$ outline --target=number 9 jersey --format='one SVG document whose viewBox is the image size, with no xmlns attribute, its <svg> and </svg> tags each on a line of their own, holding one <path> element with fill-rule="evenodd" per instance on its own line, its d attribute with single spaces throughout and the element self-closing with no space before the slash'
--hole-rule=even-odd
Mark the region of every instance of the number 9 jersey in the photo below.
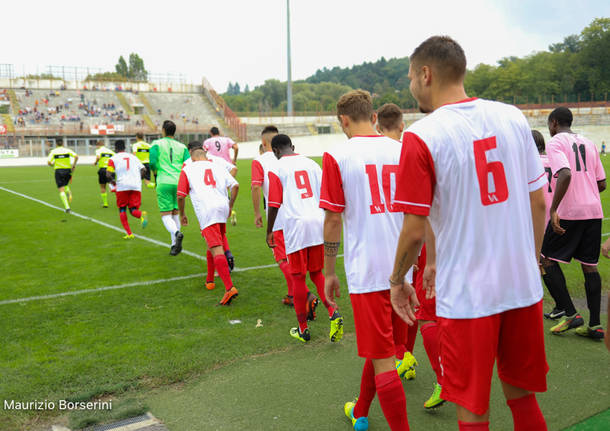
<svg viewBox="0 0 610 431">
<path fill-rule="evenodd" d="M 318 164 L 307 157 L 298 154 L 284 155 L 278 162 L 276 172 L 269 171 L 268 175 L 269 181 L 269 200 L 268 205 L 272 207 L 281 208 L 283 231 L 287 255 L 306 248 L 323 244 L 323 234 L 324 212 L 319 208 L 322 171 Z"/>
<path fill-rule="evenodd" d="M 323 156 L 323 174 L 320 207 L 336 213 L 343 213 L 345 262 L 345 267 L 349 294 L 356 294 L 388 290 L 398 239 L 404 218 L 403 213 L 396 209 L 394 202 L 397 175 L 401 146 L 399 142 L 384 136 L 356 136 L 341 144 L 335 146 Z M 407 278 L 411 282 L 411 269 Z"/>
</svg>

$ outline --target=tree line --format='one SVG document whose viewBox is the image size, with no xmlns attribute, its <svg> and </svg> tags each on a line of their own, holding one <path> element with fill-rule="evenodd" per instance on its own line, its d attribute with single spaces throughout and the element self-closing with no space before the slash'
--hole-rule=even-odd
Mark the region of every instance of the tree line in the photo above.
<svg viewBox="0 0 610 431">
<path fill-rule="evenodd" d="M 480 64 L 466 72 L 465 87 L 468 95 L 513 103 L 538 103 L 590 101 L 606 100 L 610 91 L 610 18 L 596 18 L 577 35 L 569 35 L 561 42 L 550 45 L 547 50 L 522 57 L 504 57 L 495 65 Z M 295 112 L 334 112 L 337 98 L 350 89 L 361 88 L 373 93 L 375 108 L 390 102 L 407 109 L 416 107 L 416 103 L 409 91 L 409 81 L 407 77 L 409 65 L 408 57 L 386 59 L 382 57 L 379 61 L 362 63 L 349 68 L 323 68 L 304 80 L 293 82 L 293 102 Z M 238 83 L 230 83 L 228 91 L 221 96 L 235 112 L 265 113 L 286 111 L 286 82 L 271 79 L 250 91 L 241 91 Z"/>
</svg>

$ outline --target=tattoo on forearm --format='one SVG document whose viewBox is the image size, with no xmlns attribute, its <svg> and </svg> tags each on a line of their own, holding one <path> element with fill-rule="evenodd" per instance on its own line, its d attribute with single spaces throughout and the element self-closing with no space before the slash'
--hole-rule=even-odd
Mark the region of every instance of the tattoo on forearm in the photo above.
<svg viewBox="0 0 610 431">
<path fill-rule="evenodd" d="M 408 271 L 409 268 L 405 267 L 408 259 L 408 253 L 404 253 L 400 258 L 397 263 L 394 273 L 392 275 L 391 280 L 395 281 L 404 279 L 405 276 Z"/>
<path fill-rule="evenodd" d="M 325 240 L 324 244 L 325 256 L 332 257 L 333 257 L 337 256 L 339 247 L 340 246 L 340 242 L 326 242 Z"/>
</svg>

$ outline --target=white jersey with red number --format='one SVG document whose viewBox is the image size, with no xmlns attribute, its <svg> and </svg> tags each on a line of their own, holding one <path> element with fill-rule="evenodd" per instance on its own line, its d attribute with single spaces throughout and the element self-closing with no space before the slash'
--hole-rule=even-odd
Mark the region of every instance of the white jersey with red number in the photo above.
<svg viewBox="0 0 610 431">
<path fill-rule="evenodd" d="M 238 184 L 236 180 L 222 167 L 216 163 L 207 160 L 193 162 L 184 167 L 180 175 L 177 194 L 180 196 L 186 196 L 190 194 L 192 203 L 200 225 L 202 230 L 209 226 L 218 223 L 225 223 L 229 214 L 229 200 L 227 194 L 227 190 L 232 188 Z"/>
<path fill-rule="evenodd" d="M 282 157 L 278 162 L 276 173 L 269 171 L 269 194 L 268 205 L 277 208 L 282 208 L 284 221 L 283 231 L 287 255 L 303 249 L 323 243 L 323 232 L 324 212 L 319 206 L 322 171 L 318 164 L 305 156 L 295 154 Z"/>
<path fill-rule="evenodd" d="M 603 219 L 603 214 L 597 181 L 605 180 L 605 173 L 596 146 L 588 139 L 580 135 L 571 133 L 558 133 L 550 139 L 546 146 L 546 150 L 554 176 L 563 168 L 568 168 L 571 172 L 571 179 L 568 189 L 557 210 L 560 219 L 572 220 Z"/>
<path fill-rule="evenodd" d="M 269 203 L 269 181 L 268 176 L 269 172 L 276 172 L 278 164 L 278 159 L 272 151 L 267 151 L 253 160 L 251 168 L 251 184 L 252 186 L 256 185 L 261 186 L 264 198 Z M 281 206 L 276 218 L 273 230 L 274 231 L 282 230 L 282 209 Z M 269 204 L 266 208 L 266 214 L 268 215 Z"/>
<path fill-rule="evenodd" d="M 556 178 L 553 176 L 551 167 L 550 162 L 546 154 L 541 154 L 540 157 L 547 179 L 547 184 L 543 188 L 545 201 L 546 211 L 545 226 L 547 225 L 550 218 L 550 213 L 549 213 L 552 202 L 554 190 L 555 190 Z"/>
<path fill-rule="evenodd" d="M 436 293 L 437 314 L 441 317 L 458 319 L 483 317 L 534 304 L 541 300 L 543 294 L 535 249 L 529 193 L 547 185 L 547 179 L 527 121 L 517 108 L 501 103 L 473 98 L 460 102 L 442 106 L 426 117 L 412 124 L 404 134 L 396 199 L 406 213 L 428 216 L 435 234 L 437 258 Z"/>
<path fill-rule="evenodd" d="M 121 191 L 132 190 L 141 191 L 141 185 L 142 181 L 141 176 L 141 170 L 144 166 L 138 158 L 132 154 L 125 152 L 119 152 L 109 159 L 108 163 L 108 167 L 112 166 L 114 170 L 116 178 L 116 191 Z"/>
<path fill-rule="evenodd" d="M 203 148 L 207 151 L 209 155 L 220 157 L 230 163 L 232 162 L 230 155 L 230 150 L 235 143 L 231 138 L 222 136 L 213 136 L 213 137 L 206 139 L 203 144 Z"/>
<path fill-rule="evenodd" d="M 209 155 L 205 157 L 210 161 L 215 162 L 228 171 L 226 172 L 231 172 L 236 166 L 231 163 L 228 162 L 221 158 Z M 183 168 L 194 161 L 193 160 L 192 158 L 188 158 L 190 159 L 185 160 L 183 164 Z"/>
<path fill-rule="evenodd" d="M 392 273 L 396 248 L 404 217 L 400 209 L 395 209 L 393 204 L 396 190 L 396 180 L 401 149 L 400 142 L 384 136 L 356 136 L 346 142 L 335 146 L 323 156 L 323 172 L 320 202 L 320 207 L 330 211 L 343 214 L 344 247 L 345 253 L 344 261 L 349 294 L 357 294 L 386 290 L 390 288 L 388 281 Z M 412 270 L 408 271 L 407 281 L 412 282 Z"/>
</svg>

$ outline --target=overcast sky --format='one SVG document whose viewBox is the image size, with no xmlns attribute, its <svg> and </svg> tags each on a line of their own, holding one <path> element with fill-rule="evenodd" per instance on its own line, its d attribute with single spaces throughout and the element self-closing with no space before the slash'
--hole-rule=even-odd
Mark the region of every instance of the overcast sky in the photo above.
<svg viewBox="0 0 610 431">
<path fill-rule="evenodd" d="M 4 44 L 1 49 L 0 62 L 14 64 L 16 74 L 44 72 L 47 65 L 87 66 L 113 70 L 119 56 L 135 52 L 142 57 L 148 70 L 157 73 L 175 72 L 184 74 L 190 82 L 199 83 L 204 75 L 219 92 L 224 92 L 229 82 L 239 82 L 242 87 L 247 83 L 252 88 L 270 78 L 286 80 L 286 0 L 238 0 L 208 1 L 108 0 L 102 1 L 37 0 L 2 2 Z M 520 56 L 546 49 L 550 43 L 562 41 L 565 36 L 580 32 L 594 17 L 610 17 L 610 0 L 456 0 L 419 2 L 404 0 L 291 0 L 292 65 L 293 79 L 304 79 L 321 67 L 348 66 L 378 59 L 408 56 L 418 44 L 430 35 L 446 34 L 455 38 L 466 51 L 469 69 L 482 62 L 492 64 L 504 56 Z"/>
</svg>

